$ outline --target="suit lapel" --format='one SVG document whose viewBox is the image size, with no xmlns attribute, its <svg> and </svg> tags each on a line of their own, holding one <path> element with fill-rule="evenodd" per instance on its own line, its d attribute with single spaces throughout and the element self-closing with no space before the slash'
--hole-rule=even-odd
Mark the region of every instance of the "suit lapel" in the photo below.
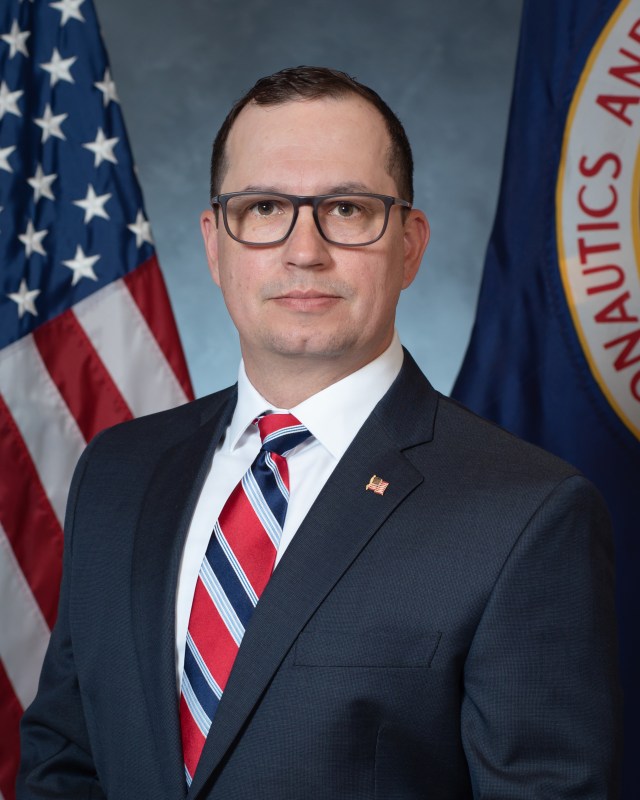
<svg viewBox="0 0 640 800">
<path fill-rule="evenodd" d="M 152 475 L 137 524 L 132 567 L 132 612 L 137 654 L 153 736 L 157 746 L 159 764 L 165 775 L 166 796 L 179 797 L 184 795 L 185 787 L 179 720 L 175 665 L 175 600 L 179 567 L 185 538 L 200 491 L 209 469 L 213 453 L 229 422 L 235 403 L 235 392 L 228 392 L 206 408 L 204 419 L 197 415 L 178 442 L 165 451 Z"/>
<path fill-rule="evenodd" d="M 205 788 L 210 777 L 233 742 L 303 627 L 336 583 L 387 518 L 424 478 L 400 450 L 432 439 L 437 396 L 407 353 L 400 376 L 364 425 L 339 463 L 289 546 L 260 599 L 244 637 L 202 753 L 188 796 L 193 799 Z M 373 474 L 383 477 L 389 484 L 383 496 L 364 489 Z"/>
</svg>

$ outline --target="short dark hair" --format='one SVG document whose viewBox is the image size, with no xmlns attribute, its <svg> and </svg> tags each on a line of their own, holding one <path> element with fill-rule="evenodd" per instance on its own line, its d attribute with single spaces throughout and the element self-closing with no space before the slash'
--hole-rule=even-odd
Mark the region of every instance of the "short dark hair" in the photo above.
<svg viewBox="0 0 640 800">
<path fill-rule="evenodd" d="M 228 137 L 233 124 L 243 108 L 251 102 L 265 106 L 273 106 L 296 100 L 343 97 L 352 94 L 362 97 L 379 111 L 385 122 L 390 138 L 390 144 L 386 168 L 389 174 L 395 179 L 400 197 L 413 203 L 413 159 L 410 145 L 404 128 L 396 115 L 375 91 L 359 82 L 344 72 L 323 67 L 299 66 L 292 68 L 287 68 L 258 80 L 250 90 L 234 104 L 218 132 L 213 145 L 211 163 L 210 186 L 211 198 L 218 193 L 228 166 L 225 150 Z"/>
</svg>

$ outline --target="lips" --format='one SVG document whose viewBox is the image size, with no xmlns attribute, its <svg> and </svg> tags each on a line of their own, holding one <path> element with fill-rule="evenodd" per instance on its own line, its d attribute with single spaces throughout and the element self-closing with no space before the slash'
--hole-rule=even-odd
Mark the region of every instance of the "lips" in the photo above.
<svg viewBox="0 0 640 800">
<path fill-rule="evenodd" d="M 279 305 L 298 311 L 306 311 L 323 310 L 341 300 L 340 295 L 329 292 L 315 289 L 298 290 L 290 290 L 280 294 L 275 295 L 271 299 Z"/>
<path fill-rule="evenodd" d="M 276 297 L 273 299 L 295 299 L 308 300 L 324 298 L 337 298 L 338 295 L 329 292 L 310 289 L 308 290 L 292 290 Z"/>
</svg>

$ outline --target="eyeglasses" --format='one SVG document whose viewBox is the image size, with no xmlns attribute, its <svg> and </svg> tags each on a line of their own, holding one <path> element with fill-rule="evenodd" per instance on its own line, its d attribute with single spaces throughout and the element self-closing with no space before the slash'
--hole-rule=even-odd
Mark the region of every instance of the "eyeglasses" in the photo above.
<svg viewBox="0 0 640 800">
<path fill-rule="evenodd" d="M 380 239 L 386 231 L 391 207 L 395 205 L 410 209 L 410 202 L 390 196 L 368 193 L 334 194 L 311 196 L 305 196 L 250 191 L 221 194 L 211 198 L 211 205 L 221 207 L 226 232 L 235 240 L 246 245 L 269 245 L 281 243 L 290 235 L 296 223 L 300 206 L 312 205 L 314 221 L 321 236 L 329 243 L 349 247 L 359 247 L 372 244 Z"/>
</svg>

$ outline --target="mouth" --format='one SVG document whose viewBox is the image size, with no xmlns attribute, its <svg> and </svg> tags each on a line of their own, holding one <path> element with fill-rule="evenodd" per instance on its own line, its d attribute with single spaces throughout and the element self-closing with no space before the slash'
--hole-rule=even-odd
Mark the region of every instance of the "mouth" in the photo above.
<svg viewBox="0 0 640 800">
<path fill-rule="evenodd" d="M 326 291 L 312 289 L 302 290 L 299 289 L 295 290 L 290 290 L 274 296 L 270 299 L 280 305 L 295 310 L 305 311 L 322 310 L 335 304 L 341 299 L 339 295 Z"/>
</svg>

